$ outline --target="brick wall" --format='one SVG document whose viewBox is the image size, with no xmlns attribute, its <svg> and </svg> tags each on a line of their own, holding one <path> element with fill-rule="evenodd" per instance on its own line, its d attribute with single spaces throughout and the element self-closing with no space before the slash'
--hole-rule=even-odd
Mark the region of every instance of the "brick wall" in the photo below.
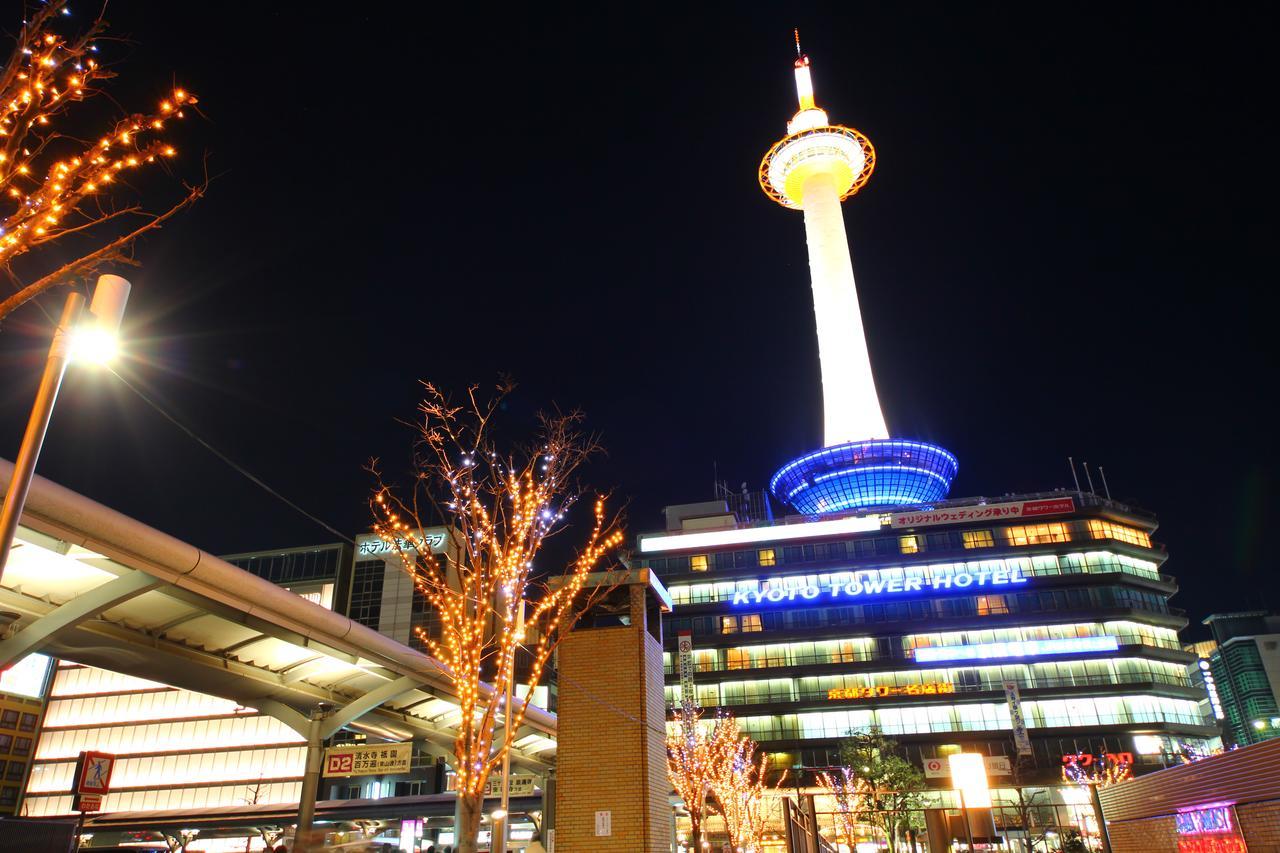
<svg viewBox="0 0 1280 853">
<path fill-rule="evenodd" d="M 1179 850 L 1174 817 L 1165 816 L 1108 823 L 1114 853 L 1166 853 Z M 1235 812 L 1240 830 L 1250 853 L 1280 853 L 1280 801 L 1272 801 L 1236 805 Z"/>
<path fill-rule="evenodd" d="M 1114 853 L 1174 853 L 1178 850 L 1176 828 L 1172 815 L 1152 818 L 1108 823 L 1108 829 Z"/>
<path fill-rule="evenodd" d="M 632 587 L 631 592 L 640 596 L 639 615 L 633 600 L 632 625 L 574 630 L 559 645 L 558 727 L 556 809 L 556 853 L 665 853 L 670 849 L 672 822 L 665 758 L 665 718 L 661 645 L 644 630 L 643 587 Z M 611 811 L 612 833 L 608 838 L 595 836 L 595 816 L 598 811 Z"/>
<path fill-rule="evenodd" d="M 1258 803 L 1241 804 L 1236 807 L 1236 815 L 1250 853 L 1280 853 L 1280 801 L 1272 800 Z"/>
</svg>

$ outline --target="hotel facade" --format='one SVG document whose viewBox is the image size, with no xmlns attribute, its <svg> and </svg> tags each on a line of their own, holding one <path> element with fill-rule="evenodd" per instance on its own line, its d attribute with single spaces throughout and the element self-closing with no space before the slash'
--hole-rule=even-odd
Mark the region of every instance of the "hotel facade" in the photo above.
<svg viewBox="0 0 1280 853">
<path fill-rule="evenodd" d="M 1165 765 L 1178 754 L 1202 749 L 1218 730 L 1202 711 L 1203 688 L 1193 685 L 1186 668 L 1193 658 L 1177 641 L 1186 619 L 1168 600 L 1178 590 L 1174 578 L 1160 573 L 1166 551 L 1151 538 L 1158 524 L 1153 516 L 1090 493 L 1054 492 L 996 499 L 951 500 L 916 509 L 754 521 L 711 503 L 668 508 L 668 531 L 639 537 L 638 561 L 658 572 L 677 606 L 667 632 L 667 702 L 681 702 L 679 635 L 685 634 L 697 703 L 734 711 L 743 729 L 773 755 L 774 765 L 800 771 L 839 764 L 839 742 L 851 733 L 877 729 L 902 744 L 908 757 L 927 772 L 950 751 L 981 752 L 996 775 L 1008 774 L 1022 752 L 1021 783 L 1058 781 L 1065 756 L 1130 753 L 1136 772 Z M 1021 713 L 1027 737 L 1019 743 L 1012 715 Z"/>
</svg>

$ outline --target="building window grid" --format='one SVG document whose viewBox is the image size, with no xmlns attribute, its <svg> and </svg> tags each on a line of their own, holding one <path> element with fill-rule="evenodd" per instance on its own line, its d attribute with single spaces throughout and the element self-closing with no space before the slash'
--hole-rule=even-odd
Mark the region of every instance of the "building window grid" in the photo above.
<svg viewBox="0 0 1280 853">
<path fill-rule="evenodd" d="M 1022 689 L 1036 689 L 1149 683 L 1189 687 L 1191 682 L 1182 666 L 1165 662 L 1123 658 L 1119 659 L 1060 661 L 994 666 L 881 672 L 751 680 L 698 685 L 698 701 L 706 706 L 717 706 L 822 700 L 834 689 L 889 687 L 897 688 L 934 683 L 954 684 L 957 693 L 1000 692 L 1005 681 L 1015 681 Z M 728 655 L 729 669 L 755 669 L 787 666 L 785 652 L 773 651 L 773 657 L 749 658 L 736 649 L 726 651 L 739 653 L 736 659 L 747 664 L 734 666 L 735 655 Z M 668 704 L 678 703 L 681 697 L 679 684 L 672 684 L 665 687 Z"/>
<path fill-rule="evenodd" d="M 1003 642 L 1018 642 L 1086 637 L 1113 636 L 1120 645 L 1140 645 L 1177 650 L 1181 648 L 1174 630 L 1122 621 L 1102 623 L 1084 623 L 946 632 L 875 638 L 863 637 L 766 644 L 723 649 L 695 649 L 694 654 L 695 671 L 702 672 L 847 663 L 880 660 L 909 660 L 915 648 L 927 646 L 956 646 Z M 670 653 L 663 655 L 666 673 L 674 672 Z"/>
<path fill-rule="evenodd" d="M 947 530 L 925 534 L 923 541 L 917 533 L 917 551 L 958 551 L 995 546 L 997 534 L 1001 542 L 1017 547 L 1038 544 L 1109 539 L 1148 548 L 1156 548 L 1148 532 L 1122 524 L 1094 519 L 1077 519 L 1036 525 L 1018 525 L 997 530 Z M 786 565 L 891 556 L 900 553 L 900 536 L 865 535 L 851 540 L 788 546 L 766 549 L 774 553 L 775 565 Z M 718 551 L 714 556 L 716 570 L 767 565 L 759 561 L 759 551 Z M 674 555 L 669 557 L 651 557 L 646 560 L 647 566 L 664 575 L 704 569 L 691 569 L 691 556 Z M 1152 567 L 1151 576 L 1156 576 L 1153 562 L 1137 560 Z M 710 569 L 711 557 L 700 555 L 707 558 L 706 566 Z"/>
<path fill-rule="evenodd" d="M 895 735 L 999 730 L 1011 727 L 1006 703 L 844 710 L 759 717 L 750 716 L 737 718 L 742 731 L 758 741 L 842 738 L 852 731 L 878 727 L 885 735 Z M 1077 699 L 1024 701 L 1023 706 L 1029 728 L 1070 728 L 1091 726 L 1171 723 L 1192 726 L 1202 725 L 1195 701 L 1145 696 L 1089 697 Z"/>
</svg>

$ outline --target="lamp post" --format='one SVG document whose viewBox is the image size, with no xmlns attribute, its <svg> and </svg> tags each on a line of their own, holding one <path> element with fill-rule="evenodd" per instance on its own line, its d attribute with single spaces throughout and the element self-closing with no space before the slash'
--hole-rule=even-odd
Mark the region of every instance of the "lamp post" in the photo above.
<svg viewBox="0 0 1280 853">
<path fill-rule="evenodd" d="M 109 361 L 115 351 L 114 344 L 131 287 L 126 279 L 114 275 L 101 275 L 98 280 L 89 309 L 90 319 L 82 324 L 84 297 L 74 290 L 68 296 L 53 336 L 44 370 L 0 513 L 0 580 L 3 575 L 52 413 L 67 365 L 73 358 L 99 362 Z"/>
</svg>

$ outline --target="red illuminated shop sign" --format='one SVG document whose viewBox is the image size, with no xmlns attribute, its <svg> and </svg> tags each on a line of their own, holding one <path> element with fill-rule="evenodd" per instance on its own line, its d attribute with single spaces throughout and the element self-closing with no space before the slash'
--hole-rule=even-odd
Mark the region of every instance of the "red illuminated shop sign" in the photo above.
<svg viewBox="0 0 1280 853">
<path fill-rule="evenodd" d="M 891 521 L 893 528 L 915 527 L 976 521 L 1012 520 L 1070 513 L 1075 511 L 1074 500 L 1070 497 L 1037 500 L 973 505 L 911 512 L 892 513 Z"/>
<path fill-rule="evenodd" d="M 1247 853 L 1247 847 L 1236 826 L 1233 808 L 1230 804 L 1215 804 L 1181 811 L 1174 816 L 1178 840 L 1178 853 Z"/>
</svg>

